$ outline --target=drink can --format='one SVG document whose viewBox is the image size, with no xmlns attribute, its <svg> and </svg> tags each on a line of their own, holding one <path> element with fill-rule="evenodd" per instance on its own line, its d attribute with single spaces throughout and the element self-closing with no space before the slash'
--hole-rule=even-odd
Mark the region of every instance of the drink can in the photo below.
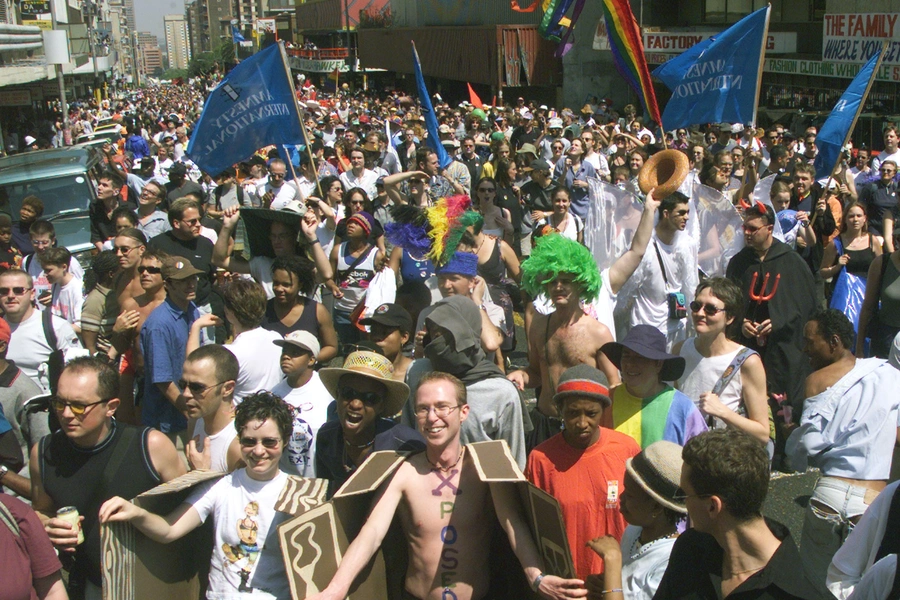
<svg viewBox="0 0 900 600">
<path fill-rule="evenodd" d="M 80 520 L 80 516 L 77 508 L 73 506 L 60 508 L 57 512 L 57 518 L 65 522 L 70 523 L 77 532 L 78 537 L 77 541 L 77 545 L 84 543 L 84 536 Z"/>
</svg>

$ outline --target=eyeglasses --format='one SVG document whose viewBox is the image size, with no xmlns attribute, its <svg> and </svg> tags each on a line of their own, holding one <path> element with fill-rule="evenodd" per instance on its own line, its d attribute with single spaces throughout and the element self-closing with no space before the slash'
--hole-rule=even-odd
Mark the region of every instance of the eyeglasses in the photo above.
<svg viewBox="0 0 900 600">
<path fill-rule="evenodd" d="M 895 170 L 887 168 L 888 169 L 880 169 L 880 172 L 883 173 L 891 174 L 895 172 Z"/>
<path fill-rule="evenodd" d="M 146 188 L 141 192 L 140 197 L 158 197 L 159 193 L 158 192 L 154 192 Z"/>
<path fill-rule="evenodd" d="M 761 229 L 769 226 L 767 225 L 759 226 L 755 227 L 744 225 L 743 224 L 742 229 L 745 234 L 753 235 L 754 234 Z"/>
<path fill-rule="evenodd" d="M 449 416 L 454 410 L 459 409 L 461 405 L 456 405 L 454 406 L 442 406 L 432 407 L 420 406 L 415 409 L 415 414 L 418 419 L 425 419 L 432 411 L 437 418 L 443 419 Z"/>
<path fill-rule="evenodd" d="M 691 494 L 677 493 L 672 496 L 672 500 L 680 502 L 683 502 L 692 497 L 699 498 L 708 498 L 713 496 L 713 494 Z"/>
<path fill-rule="evenodd" d="M 85 404 L 81 403 L 76 403 L 67 401 L 54 397 L 51 401 L 51 405 L 55 411 L 62 413 L 67 407 L 71 410 L 72 414 L 78 417 L 85 415 L 89 408 L 104 403 L 109 402 L 112 398 L 103 399 L 95 402 Z"/>
<path fill-rule="evenodd" d="M 726 309 L 717 307 L 711 304 L 702 304 L 696 301 L 694 301 L 689 304 L 691 311 L 696 313 L 702 311 L 708 316 L 714 316 L 720 312 L 725 312 Z"/>
<path fill-rule="evenodd" d="M 191 227 L 195 226 L 200 224 L 200 219 L 198 218 L 194 218 L 196 219 L 186 220 L 182 220 L 181 222 Z"/>
<path fill-rule="evenodd" d="M 147 273 L 156 275 L 162 273 L 162 267 L 156 267 L 138 266 L 137 270 L 139 274 L 143 274 Z"/>
<path fill-rule="evenodd" d="M 16 296 L 22 296 L 28 291 L 32 290 L 32 287 L 25 287 L 18 286 L 14 287 L 0 287 L 0 296 L 4 297 L 8 296 L 12 292 Z"/>
<path fill-rule="evenodd" d="M 339 389 L 340 399 L 347 400 L 359 399 L 365 406 L 373 407 L 379 404 L 382 400 L 382 396 L 375 392 L 361 392 L 349 386 L 345 386 Z"/>
<path fill-rule="evenodd" d="M 132 251 L 139 246 L 122 246 L 118 247 L 114 247 L 115 254 L 119 254 L 126 255 Z"/>
<path fill-rule="evenodd" d="M 282 441 L 278 438 L 263 438 L 241 437 L 239 441 L 240 445 L 244 448 L 255 448 L 260 443 L 267 449 L 276 449 Z"/>
<path fill-rule="evenodd" d="M 196 382 L 188 382 L 181 378 L 177 383 L 181 389 L 188 389 L 193 396 L 202 396 L 209 389 L 222 384 L 226 382 L 224 381 L 219 382 L 205 386 L 203 384 Z"/>
</svg>

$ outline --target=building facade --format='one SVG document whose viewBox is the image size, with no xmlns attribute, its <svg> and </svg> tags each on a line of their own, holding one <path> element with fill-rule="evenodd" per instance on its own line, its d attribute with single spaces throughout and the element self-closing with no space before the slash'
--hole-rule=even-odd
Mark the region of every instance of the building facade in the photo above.
<svg viewBox="0 0 900 600">
<path fill-rule="evenodd" d="M 187 69 L 192 56 L 187 22 L 184 15 L 164 15 L 164 26 L 166 46 L 168 55 L 169 67 L 176 69 Z"/>
</svg>

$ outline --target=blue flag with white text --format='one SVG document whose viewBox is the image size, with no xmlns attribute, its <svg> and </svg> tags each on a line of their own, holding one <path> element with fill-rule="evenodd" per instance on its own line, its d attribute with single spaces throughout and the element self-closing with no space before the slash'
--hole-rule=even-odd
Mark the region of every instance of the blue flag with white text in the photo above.
<svg viewBox="0 0 900 600">
<path fill-rule="evenodd" d="M 299 113 L 279 44 L 274 44 L 238 64 L 209 95 L 187 149 L 188 156 L 205 172 L 214 175 L 248 158 L 260 148 L 270 145 L 295 144 L 303 140 Z"/>
<path fill-rule="evenodd" d="M 870 82 L 876 71 L 877 64 L 882 52 L 876 52 L 862 68 L 852 81 L 837 103 L 816 137 L 816 147 L 818 151 L 814 161 L 814 165 L 817 179 L 829 177 L 838 161 L 843 144 L 860 109 Z"/>
<path fill-rule="evenodd" d="M 425 84 L 418 55 L 413 43 L 413 59 L 418 92 L 422 112 L 426 122 L 426 127 L 428 134 L 426 141 L 426 145 L 437 153 L 438 158 L 441 168 L 446 168 L 452 161 L 440 141 L 437 119 L 433 107 L 428 91 Z"/>
<path fill-rule="evenodd" d="M 244 37 L 240 31 L 237 24 L 232 24 L 231 27 L 232 32 L 233 44 L 237 44 L 240 42 L 246 41 Z"/>
<path fill-rule="evenodd" d="M 769 7 L 755 11 L 715 37 L 701 43 L 657 68 L 653 73 L 673 91 L 662 116 L 666 129 L 716 122 L 747 123 L 755 120 L 758 82 L 768 19 Z"/>
</svg>

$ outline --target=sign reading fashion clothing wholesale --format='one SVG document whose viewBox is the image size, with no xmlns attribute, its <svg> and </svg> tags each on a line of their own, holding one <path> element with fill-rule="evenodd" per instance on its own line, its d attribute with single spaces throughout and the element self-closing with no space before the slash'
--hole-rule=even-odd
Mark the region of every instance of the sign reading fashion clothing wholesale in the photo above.
<svg viewBox="0 0 900 600">
<path fill-rule="evenodd" d="M 863 64 L 881 49 L 883 40 L 889 43 L 881 65 L 900 65 L 900 13 L 849 13 L 847 14 L 826 14 L 823 23 L 823 61 L 828 62 L 853 63 Z"/>
<path fill-rule="evenodd" d="M 764 61 L 764 72 L 773 73 L 794 74 L 851 79 L 857 75 L 862 65 L 792 59 L 768 59 Z M 876 81 L 895 82 L 900 82 L 900 65 L 886 65 L 882 64 L 875 76 Z"/>
</svg>

